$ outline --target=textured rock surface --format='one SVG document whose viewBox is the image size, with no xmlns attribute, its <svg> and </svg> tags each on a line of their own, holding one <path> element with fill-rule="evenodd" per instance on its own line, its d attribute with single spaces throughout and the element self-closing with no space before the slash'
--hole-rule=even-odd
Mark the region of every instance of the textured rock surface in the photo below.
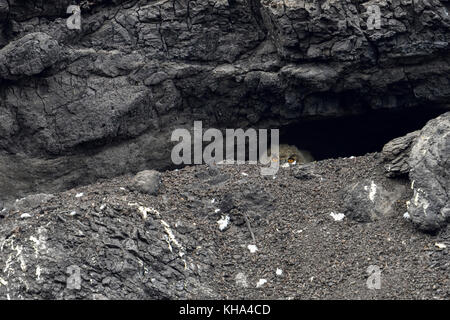
<svg viewBox="0 0 450 320">
<path fill-rule="evenodd" d="M 131 190 L 135 190 L 140 192 L 153 195 L 157 194 L 160 186 L 161 180 L 161 176 L 159 172 L 154 170 L 146 170 L 140 172 L 134 177 L 130 187 Z"/>
<path fill-rule="evenodd" d="M 397 203 L 405 194 L 405 188 L 401 185 L 397 185 L 392 188 L 392 190 L 388 190 L 379 182 L 372 180 L 362 180 L 348 187 L 344 192 L 343 200 L 344 202 L 343 208 L 343 213 L 350 218 L 360 222 L 367 222 L 374 221 L 381 218 L 384 218 L 395 213 L 395 207 Z"/>
<path fill-rule="evenodd" d="M 428 124 L 422 129 L 411 150 L 409 160 L 410 171 L 409 176 L 411 181 L 414 194 L 409 203 L 408 210 L 412 220 L 420 229 L 428 231 L 435 231 L 444 227 L 450 220 L 450 112 L 428 122 Z"/>
<path fill-rule="evenodd" d="M 221 166 L 214 167 L 198 166 L 163 172 L 161 188 L 157 196 L 128 191 L 125 187 L 131 183 L 133 176 L 124 176 L 55 194 L 53 198 L 33 209 L 7 210 L 0 214 L 0 299 L 143 299 L 184 298 L 265 299 L 450 299 L 449 270 L 450 228 L 444 229 L 437 236 L 417 231 L 408 219 L 403 218 L 407 200 L 412 194 L 407 180 L 397 181 L 387 178 L 384 174 L 379 153 L 361 157 L 326 160 L 309 164 L 312 175 L 308 179 L 296 178 L 296 167 L 281 168 L 275 179 L 262 178 L 257 165 Z M 341 192 L 348 186 L 373 181 L 387 190 L 394 190 L 395 186 L 402 185 L 407 194 L 392 209 L 392 214 L 368 223 L 358 223 L 348 217 L 336 222 L 330 214 L 343 211 L 344 203 Z M 367 289 L 367 268 L 375 265 L 381 268 L 381 290 Z M 221 229 L 219 221 L 228 221 L 228 226 Z M 248 245 L 255 245 L 258 251 L 250 252 Z M 435 243 L 447 245 L 439 248 Z M 261 286 L 261 279 L 268 281 Z"/>
<path fill-rule="evenodd" d="M 39 191 L 52 192 L 127 172 L 136 172 L 149 168 L 163 168 L 170 165 L 170 133 L 176 127 L 192 127 L 192 120 L 203 120 L 205 125 L 219 127 L 278 126 L 291 123 L 301 118 L 333 116 L 362 113 L 370 109 L 441 106 L 448 109 L 450 97 L 448 49 L 450 22 L 448 1 L 378 1 L 381 9 L 381 28 L 369 30 L 367 11 L 370 1 L 282 1 L 278 0 L 112 1 L 95 0 L 82 3 L 82 30 L 69 30 L 66 25 L 68 0 L 36 1 L 0 0 L 0 192 L 1 198 Z"/>
<path fill-rule="evenodd" d="M 386 163 L 384 167 L 386 171 L 386 175 L 389 177 L 393 177 L 407 175 L 410 170 L 409 163 L 409 159 L 411 148 L 414 143 L 420 132 L 419 130 L 414 132 L 410 133 L 405 136 L 397 138 L 391 141 L 385 145 L 382 151 L 383 158 Z"/>
<path fill-rule="evenodd" d="M 21 211 L 31 210 L 36 208 L 44 204 L 53 198 L 55 196 L 48 194 L 33 194 L 35 195 L 30 195 L 21 199 L 17 199 L 12 206 L 13 211 L 14 210 Z"/>
</svg>

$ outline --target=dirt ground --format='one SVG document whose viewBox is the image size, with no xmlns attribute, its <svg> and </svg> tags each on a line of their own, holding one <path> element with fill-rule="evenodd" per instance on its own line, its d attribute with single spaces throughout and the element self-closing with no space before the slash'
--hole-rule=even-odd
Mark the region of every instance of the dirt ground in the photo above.
<svg viewBox="0 0 450 320">
<path fill-rule="evenodd" d="M 331 214 L 340 214 L 342 207 L 342 194 L 345 187 L 366 178 L 372 179 L 388 188 L 398 184 L 410 185 L 407 180 L 394 180 L 384 177 L 378 153 L 364 156 L 320 161 L 312 164 L 312 175 L 302 175 L 302 167 L 281 168 L 275 178 L 261 176 L 258 165 L 194 166 L 162 173 L 162 186 L 157 196 L 145 195 L 127 190 L 131 176 L 125 176 L 68 191 L 57 195 L 51 204 L 71 210 L 84 210 L 102 203 L 120 210 L 134 206 L 142 206 L 156 210 L 162 219 L 172 226 L 174 234 L 191 263 L 199 262 L 197 272 L 206 291 L 213 292 L 210 296 L 215 298 L 240 299 L 450 299 L 449 271 L 450 261 L 448 253 L 450 234 L 448 228 L 435 236 L 419 232 L 404 215 L 409 192 L 395 206 L 394 212 L 373 222 L 360 223 L 345 217 L 338 222 Z M 379 270 L 380 285 L 379 289 L 367 286 L 370 265 Z M 445 244 L 448 248 L 438 248 L 438 243 Z M 201 269 L 200 262 L 210 267 Z M 82 198 L 73 196 L 82 193 Z"/>
</svg>

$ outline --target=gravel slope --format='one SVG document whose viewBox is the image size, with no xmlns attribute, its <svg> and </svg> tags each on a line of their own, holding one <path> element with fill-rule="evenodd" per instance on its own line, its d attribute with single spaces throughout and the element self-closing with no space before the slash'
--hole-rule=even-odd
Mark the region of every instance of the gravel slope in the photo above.
<svg viewBox="0 0 450 320">
<path fill-rule="evenodd" d="M 102 204 L 113 209 L 112 215 L 131 214 L 134 223 L 143 223 L 136 206 L 152 208 L 159 212 L 159 217 L 149 211 L 146 225 L 157 225 L 157 221 L 162 219 L 172 227 L 174 236 L 183 248 L 184 258 L 174 255 L 173 261 L 187 261 L 190 269 L 196 263 L 196 272 L 203 289 L 190 293 L 187 298 L 306 299 L 450 299 L 448 246 L 450 245 L 450 233 L 448 228 L 436 236 L 415 231 L 409 220 L 403 217 L 406 201 L 411 195 L 409 191 L 395 206 L 395 212 L 374 222 L 359 223 L 346 218 L 336 222 L 329 213 L 341 213 L 343 189 L 350 184 L 367 178 L 374 179 L 388 190 L 402 184 L 409 187 L 409 181 L 386 179 L 382 172 L 378 153 L 364 156 L 314 162 L 307 171 L 302 167 L 281 168 L 275 179 L 260 176 L 258 167 L 253 165 L 224 165 L 217 167 L 195 166 L 162 173 L 162 188 L 157 196 L 144 195 L 127 189 L 132 177 L 124 176 L 58 194 L 45 207 L 35 211 L 36 216 L 45 215 L 46 219 L 76 210 L 79 214 L 69 219 L 88 219 L 94 211 L 102 213 L 99 208 Z M 367 269 L 371 264 L 381 268 L 381 289 L 369 290 L 366 284 L 368 276 Z M 230 216 L 230 222 L 224 230 L 220 230 L 218 221 L 225 216 Z M 17 213 L 11 213 L 3 221 L 7 224 Z M 253 254 L 247 247 L 253 244 L 258 248 Z M 445 243 L 447 248 L 439 249 L 434 243 Z M 263 278 L 265 283 L 258 286 Z"/>
</svg>

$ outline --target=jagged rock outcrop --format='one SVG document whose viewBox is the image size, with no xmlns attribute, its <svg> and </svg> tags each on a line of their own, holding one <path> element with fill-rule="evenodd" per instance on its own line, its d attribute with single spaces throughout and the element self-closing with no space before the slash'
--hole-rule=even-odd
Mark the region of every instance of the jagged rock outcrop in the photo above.
<svg viewBox="0 0 450 320">
<path fill-rule="evenodd" d="M 413 145 L 415 140 L 419 135 L 420 131 L 415 131 L 410 133 L 405 136 L 397 138 L 391 141 L 384 146 L 382 151 L 382 155 L 386 163 L 384 167 L 386 171 L 386 175 L 389 177 L 394 177 L 398 176 L 407 175 L 410 170 L 409 161 L 409 157 L 412 145 Z"/>
<path fill-rule="evenodd" d="M 450 218 L 449 202 L 450 196 L 450 165 L 448 160 L 450 156 L 450 111 L 426 123 L 422 130 L 415 131 L 403 137 L 397 138 L 385 145 L 382 155 L 386 177 L 395 177 L 408 175 L 414 193 L 408 204 L 408 213 L 412 220 L 419 229 L 426 231 L 436 231 L 446 226 Z"/>
<path fill-rule="evenodd" d="M 95 201 L 95 205 L 85 202 L 86 194 L 71 194 L 67 199 L 73 204 L 61 203 L 61 198 L 52 200 L 53 196 L 39 203 L 25 199 L 20 200 L 21 204 L 10 210 L 10 215 L 2 221 L 0 228 L 0 264 L 3 268 L 0 272 L 0 299 L 86 299 L 93 300 L 116 299 L 163 299 L 213 298 L 217 295 L 204 281 L 203 276 L 211 267 L 215 258 L 213 253 L 207 249 L 196 248 L 197 239 L 184 230 L 183 235 L 164 219 L 156 209 L 135 203 L 127 203 L 125 198 L 113 198 L 101 196 L 89 196 L 89 201 Z"/>
<path fill-rule="evenodd" d="M 413 146 L 410 153 L 409 160 L 410 171 L 409 174 L 414 194 L 409 203 L 408 210 L 412 220 L 420 229 L 427 231 L 435 231 L 445 227 L 450 220 L 450 111 L 441 116 L 428 122 L 428 124 L 422 129 Z"/>
<path fill-rule="evenodd" d="M 174 128 L 191 127 L 193 120 L 203 120 L 205 126 L 224 127 L 278 127 L 309 117 L 330 117 L 388 108 L 427 107 L 431 104 L 448 109 L 450 97 L 449 75 L 450 5 L 448 1 L 377 1 L 381 14 L 381 28 L 368 28 L 367 8 L 374 2 L 357 0 L 339 1 L 222 0 L 156 1 L 83 1 L 81 30 L 70 30 L 66 27 L 68 0 L 28 2 L 12 0 L 0 3 L 0 198 L 17 197 L 30 192 L 52 192 L 92 182 L 98 179 L 151 168 L 167 168 L 170 164 L 170 134 Z"/>
</svg>

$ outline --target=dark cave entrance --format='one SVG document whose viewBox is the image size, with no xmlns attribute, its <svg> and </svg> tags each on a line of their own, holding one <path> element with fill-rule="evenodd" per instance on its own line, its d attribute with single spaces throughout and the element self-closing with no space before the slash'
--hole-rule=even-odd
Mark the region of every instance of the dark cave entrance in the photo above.
<svg viewBox="0 0 450 320">
<path fill-rule="evenodd" d="M 361 115 L 357 115 L 337 118 L 318 120 L 304 120 L 288 126 L 280 128 L 280 144 L 288 144 L 295 145 L 299 148 L 309 150 L 313 155 L 316 160 L 321 160 L 331 158 L 358 156 L 373 152 L 380 152 L 386 143 L 395 138 L 400 137 L 410 132 L 421 129 L 430 120 L 449 110 L 440 108 L 426 107 L 417 107 L 399 110 L 374 110 Z"/>
</svg>

